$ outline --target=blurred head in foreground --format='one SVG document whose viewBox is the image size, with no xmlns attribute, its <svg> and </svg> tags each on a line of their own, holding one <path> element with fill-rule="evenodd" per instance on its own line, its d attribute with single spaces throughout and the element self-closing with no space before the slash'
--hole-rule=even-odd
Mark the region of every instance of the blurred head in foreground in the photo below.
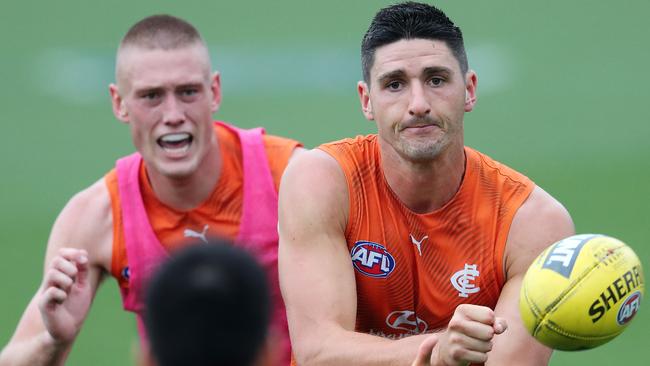
<svg viewBox="0 0 650 366">
<path fill-rule="evenodd" d="M 263 365 L 268 363 L 270 351 L 267 338 L 270 308 L 269 293 L 264 272 L 250 255 L 226 241 L 214 240 L 210 243 L 193 245 L 178 252 L 156 272 L 147 291 L 145 324 L 150 338 L 151 357 L 158 366 L 191 365 L 195 366 L 236 365 Z"/>
</svg>

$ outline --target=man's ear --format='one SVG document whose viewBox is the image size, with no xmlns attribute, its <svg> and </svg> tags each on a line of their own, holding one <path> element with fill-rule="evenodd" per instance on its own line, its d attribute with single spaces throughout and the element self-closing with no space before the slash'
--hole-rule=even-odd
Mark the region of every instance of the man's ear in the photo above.
<svg viewBox="0 0 650 366">
<path fill-rule="evenodd" d="M 123 99 L 120 95 L 118 87 L 116 84 L 109 84 L 109 92 L 111 99 L 112 105 L 112 109 L 114 114 L 117 119 L 125 123 L 129 123 L 129 116 Z"/>
<path fill-rule="evenodd" d="M 365 118 L 371 121 L 374 120 L 374 116 L 372 108 L 372 104 L 369 97 L 369 88 L 367 84 L 363 81 L 359 81 L 357 85 L 357 89 L 363 114 L 364 114 Z"/>
<path fill-rule="evenodd" d="M 212 113 L 214 113 L 219 109 L 221 102 L 222 96 L 221 91 L 220 72 L 214 72 L 211 77 L 210 88 L 212 93 L 211 108 Z"/>
<path fill-rule="evenodd" d="M 465 103 L 464 108 L 465 112 L 469 112 L 473 110 L 477 100 L 477 75 L 473 70 L 469 70 L 466 75 L 465 86 Z"/>
</svg>

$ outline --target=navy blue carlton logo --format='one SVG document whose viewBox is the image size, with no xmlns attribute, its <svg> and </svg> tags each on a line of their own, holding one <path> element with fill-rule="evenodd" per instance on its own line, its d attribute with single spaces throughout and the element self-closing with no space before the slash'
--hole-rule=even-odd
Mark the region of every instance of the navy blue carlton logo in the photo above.
<svg viewBox="0 0 650 366">
<path fill-rule="evenodd" d="M 585 234 L 583 235 L 576 235 L 562 240 L 555 244 L 549 251 L 542 268 L 549 269 L 569 279 L 577 257 L 585 243 L 591 239 L 600 235 Z"/>
<path fill-rule="evenodd" d="M 123 268 L 121 274 L 124 279 L 129 280 L 130 278 L 130 270 L 128 266 L 127 266 Z"/>
<path fill-rule="evenodd" d="M 375 278 L 386 278 L 392 273 L 396 265 L 395 260 L 385 247 L 377 243 L 366 241 L 357 241 L 351 250 L 350 255 L 355 269 L 359 272 L 367 276 Z"/>
</svg>

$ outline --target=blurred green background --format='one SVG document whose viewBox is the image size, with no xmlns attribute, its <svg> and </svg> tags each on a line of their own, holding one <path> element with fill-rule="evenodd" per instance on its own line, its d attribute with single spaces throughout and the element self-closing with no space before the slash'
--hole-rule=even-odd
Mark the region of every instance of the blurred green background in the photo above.
<svg viewBox="0 0 650 366">
<path fill-rule="evenodd" d="M 0 91 L 2 125 L 0 211 L 2 256 L 0 260 L 0 345 L 8 341 L 23 310 L 40 283 L 44 250 L 49 230 L 60 209 L 73 194 L 94 182 L 113 166 L 115 159 L 133 150 L 127 128 L 115 120 L 110 109 L 107 84 L 113 80 L 114 52 L 120 39 L 132 23 L 153 13 L 172 13 L 195 24 L 211 47 L 214 67 L 222 72 L 224 101 L 216 117 L 246 127 L 264 125 L 270 133 L 295 137 L 310 147 L 329 140 L 373 132 L 373 125 L 362 118 L 354 86 L 360 77 L 359 42 L 373 14 L 389 1 L 298 1 L 202 2 L 190 0 L 181 2 L 3 1 L 0 7 L 1 72 L 3 84 Z M 521 171 L 564 203 L 572 214 L 579 233 L 600 232 L 621 238 L 636 250 L 647 270 L 650 266 L 650 160 L 649 75 L 650 56 L 648 18 L 649 0 L 520 2 L 498 1 L 436 1 L 464 31 L 471 66 L 479 73 L 479 98 L 477 108 L 466 116 L 466 143 Z M 69 360 L 69 365 L 131 365 L 135 330 L 133 318 L 121 309 L 116 283 L 110 278 L 102 287 Z M 597 349 L 575 353 L 555 352 L 551 365 L 605 365 L 650 364 L 650 304 L 647 299 L 636 319 L 620 337 Z"/>
</svg>

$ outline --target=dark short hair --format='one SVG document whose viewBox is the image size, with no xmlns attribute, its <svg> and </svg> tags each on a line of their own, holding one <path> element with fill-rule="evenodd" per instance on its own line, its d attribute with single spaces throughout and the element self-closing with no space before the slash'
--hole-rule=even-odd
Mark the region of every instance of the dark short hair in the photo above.
<svg viewBox="0 0 650 366">
<path fill-rule="evenodd" d="M 366 83 L 370 83 L 370 70 L 374 62 L 375 51 L 379 47 L 404 39 L 408 40 L 418 38 L 444 41 L 459 63 L 462 73 L 467 73 L 468 65 L 461 30 L 448 18 L 444 12 L 431 5 L 411 1 L 393 5 L 382 9 L 376 14 L 362 40 L 361 51 L 363 76 Z"/>
<path fill-rule="evenodd" d="M 134 46 L 149 49 L 162 49 L 166 50 L 182 48 L 198 42 L 205 44 L 197 29 L 190 23 L 180 18 L 164 14 L 160 15 L 153 15 L 140 20 L 129 29 L 123 38 L 120 44 L 120 48 L 127 46 Z"/>
<path fill-rule="evenodd" d="M 175 254 L 154 273 L 146 294 L 145 326 L 148 332 L 152 354 L 159 366 L 172 366 L 191 365 L 195 366 L 250 365 L 258 358 L 266 340 L 270 313 L 270 298 L 264 271 L 249 254 L 225 241 L 213 241 L 207 244 L 197 244 L 181 250 Z"/>
</svg>

